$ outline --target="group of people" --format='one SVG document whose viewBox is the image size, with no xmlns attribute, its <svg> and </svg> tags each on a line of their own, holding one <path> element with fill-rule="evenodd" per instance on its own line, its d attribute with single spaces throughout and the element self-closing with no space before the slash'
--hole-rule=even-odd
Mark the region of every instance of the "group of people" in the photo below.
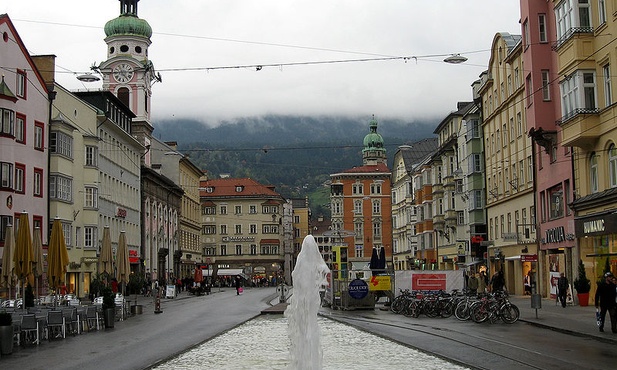
<svg viewBox="0 0 617 370">
<path fill-rule="evenodd" d="M 475 294 L 489 292 L 506 291 L 505 280 L 504 276 L 503 271 L 499 270 L 492 275 L 490 281 L 484 270 L 478 273 L 473 273 L 467 276 L 467 289 L 470 294 Z"/>
</svg>

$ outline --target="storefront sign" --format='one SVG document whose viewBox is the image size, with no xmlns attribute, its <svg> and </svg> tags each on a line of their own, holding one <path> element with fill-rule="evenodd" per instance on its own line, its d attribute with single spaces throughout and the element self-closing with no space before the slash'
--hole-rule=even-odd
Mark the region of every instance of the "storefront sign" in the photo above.
<svg viewBox="0 0 617 370">
<path fill-rule="evenodd" d="M 122 218 L 126 218 L 127 214 L 127 210 L 119 207 L 116 207 L 116 217 Z"/>
<path fill-rule="evenodd" d="M 230 237 L 223 237 L 222 240 L 224 242 L 253 242 L 255 239 L 255 237 L 247 237 L 234 236 Z"/>
<path fill-rule="evenodd" d="M 564 226 L 554 228 L 545 230 L 545 243 L 558 243 L 566 241 Z"/>
<path fill-rule="evenodd" d="M 538 255 L 536 254 L 532 255 L 521 255 L 521 262 L 537 262 L 538 260 Z"/>
<path fill-rule="evenodd" d="M 581 237 L 595 235 L 601 235 L 617 233 L 617 214 L 611 213 L 603 216 L 587 217 L 575 220 L 576 237 Z"/>
</svg>

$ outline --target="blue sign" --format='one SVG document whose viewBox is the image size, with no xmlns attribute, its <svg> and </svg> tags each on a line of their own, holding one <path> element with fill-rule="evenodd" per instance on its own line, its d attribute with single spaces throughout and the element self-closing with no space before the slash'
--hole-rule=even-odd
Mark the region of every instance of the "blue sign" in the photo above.
<svg viewBox="0 0 617 370">
<path fill-rule="evenodd" d="M 368 285 L 364 280 L 360 279 L 354 279 L 354 280 L 350 282 L 348 288 L 348 292 L 351 297 L 355 299 L 361 299 L 365 298 L 368 294 L 369 290 L 369 286 Z"/>
</svg>

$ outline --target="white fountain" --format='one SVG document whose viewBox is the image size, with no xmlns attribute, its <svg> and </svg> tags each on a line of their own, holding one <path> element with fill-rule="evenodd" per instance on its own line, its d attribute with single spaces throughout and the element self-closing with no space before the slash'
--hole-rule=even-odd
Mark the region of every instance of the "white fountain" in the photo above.
<svg viewBox="0 0 617 370">
<path fill-rule="evenodd" d="M 323 354 L 320 339 L 321 335 L 317 317 L 321 301 L 319 292 L 320 288 L 327 285 L 327 275 L 330 271 L 319 252 L 317 244 L 313 236 L 309 235 L 304 238 L 301 251 L 298 256 L 296 266 L 292 273 L 293 285 L 293 294 L 284 315 L 288 320 L 288 332 L 290 339 L 290 362 L 288 368 L 294 370 L 318 370 L 322 369 Z"/>
</svg>

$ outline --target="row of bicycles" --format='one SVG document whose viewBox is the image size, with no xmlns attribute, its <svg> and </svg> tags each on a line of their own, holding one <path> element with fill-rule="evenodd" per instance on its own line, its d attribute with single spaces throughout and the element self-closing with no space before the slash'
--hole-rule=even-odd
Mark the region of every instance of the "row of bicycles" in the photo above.
<svg viewBox="0 0 617 370">
<path fill-rule="evenodd" d="M 422 315 L 432 318 L 439 317 L 447 318 L 453 316 L 462 321 L 470 320 L 479 323 L 486 322 L 495 323 L 499 321 L 509 324 L 516 322 L 520 316 L 519 308 L 509 301 L 507 292 L 501 291 L 490 293 L 473 294 L 463 291 L 454 290 L 450 293 L 443 291 L 420 291 L 400 290 L 400 295 L 395 298 L 391 305 L 391 311 L 394 313 L 416 318 Z"/>
</svg>

